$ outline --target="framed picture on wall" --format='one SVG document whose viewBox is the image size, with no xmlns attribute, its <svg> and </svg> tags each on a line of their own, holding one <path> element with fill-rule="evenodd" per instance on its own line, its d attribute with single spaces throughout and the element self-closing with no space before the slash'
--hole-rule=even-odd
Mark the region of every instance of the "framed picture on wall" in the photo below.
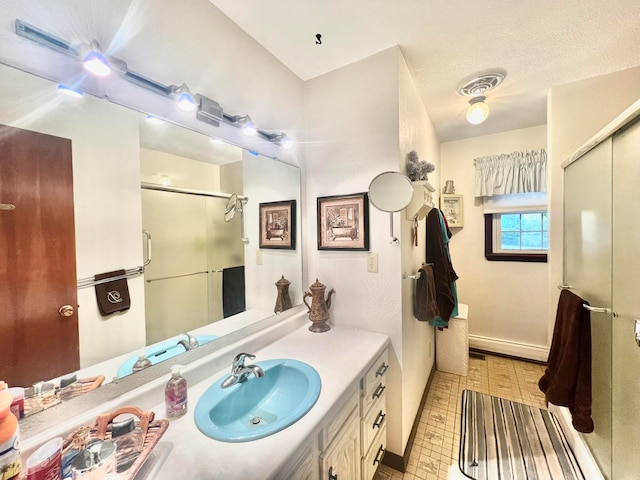
<svg viewBox="0 0 640 480">
<path fill-rule="evenodd" d="M 317 197 L 317 232 L 318 250 L 369 250 L 369 203 L 367 192 L 348 195 Z"/>
<path fill-rule="evenodd" d="M 445 194 L 441 196 L 441 208 L 447 221 L 449 227 L 463 227 L 463 199 L 462 195 L 453 195 Z"/>
<path fill-rule="evenodd" d="M 296 250 L 296 200 L 290 200 L 284 201 L 259 204 L 260 232 L 259 248 L 284 249 Z"/>
</svg>

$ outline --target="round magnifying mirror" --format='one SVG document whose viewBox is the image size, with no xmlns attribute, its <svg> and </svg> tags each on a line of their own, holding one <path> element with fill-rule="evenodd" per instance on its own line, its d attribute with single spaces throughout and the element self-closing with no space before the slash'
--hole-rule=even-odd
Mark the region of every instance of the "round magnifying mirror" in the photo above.
<svg viewBox="0 0 640 480">
<path fill-rule="evenodd" d="M 384 172 L 376 176 L 371 182 L 369 186 L 369 197 L 372 204 L 381 211 L 388 212 L 397 212 L 402 210 L 408 206 L 412 199 L 413 193 L 413 186 L 409 178 L 405 175 L 399 172 L 388 171 L 390 172 Z"/>
<path fill-rule="evenodd" d="M 227 203 L 225 208 L 224 219 L 226 222 L 230 222 L 233 218 L 235 214 L 237 206 L 238 199 L 236 194 L 232 194 L 229 199 Z"/>
</svg>

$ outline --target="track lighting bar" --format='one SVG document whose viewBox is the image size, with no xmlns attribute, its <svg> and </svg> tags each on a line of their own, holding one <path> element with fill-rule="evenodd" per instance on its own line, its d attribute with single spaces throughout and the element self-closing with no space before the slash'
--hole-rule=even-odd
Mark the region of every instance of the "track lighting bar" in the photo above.
<svg viewBox="0 0 640 480">
<path fill-rule="evenodd" d="M 186 112 L 195 111 L 196 119 L 219 128 L 221 122 L 240 128 L 248 136 L 257 135 L 286 149 L 293 148 L 293 140 L 284 133 L 271 133 L 257 128 L 248 115 L 232 115 L 224 113 L 223 109 L 218 102 L 199 94 L 192 94 L 186 84 L 178 85 L 165 85 L 129 69 L 124 61 L 104 54 L 95 39 L 88 44 L 73 43 L 46 32 L 16 18 L 15 29 L 17 35 L 56 51 L 83 61 L 86 69 L 97 76 L 105 76 L 114 71 L 128 81 L 162 96 L 175 99 L 179 108 Z M 89 59 L 98 70 L 90 69 L 87 64 Z"/>
</svg>

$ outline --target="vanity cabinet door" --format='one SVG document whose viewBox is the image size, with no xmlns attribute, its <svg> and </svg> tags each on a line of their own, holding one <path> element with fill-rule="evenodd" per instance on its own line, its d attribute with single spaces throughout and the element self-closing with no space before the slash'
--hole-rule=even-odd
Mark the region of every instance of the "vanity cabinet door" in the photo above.
<svg viewBox="0 0 640 480">
<path fill-rule="evenodd" d="M 319 477 L 319 468 L 317 443 L 315 441 L 311 441 L 302 448 L 302 453 L 292 462 L 292 466 L 290 468 L 286 468 L 277 475 L 276 478 L 295 480 L 317 480 Z"/>
<path fill-rule="evenodd" d="M 331 443 L 329 447 L 321 456 L 321 480 L 360 480 L 361 476 L 360 461 L 360 429 L 359 422 L 360 418 L 356 408 L 350 416 L 347 422 L 338 435 Z"/>
</svg>

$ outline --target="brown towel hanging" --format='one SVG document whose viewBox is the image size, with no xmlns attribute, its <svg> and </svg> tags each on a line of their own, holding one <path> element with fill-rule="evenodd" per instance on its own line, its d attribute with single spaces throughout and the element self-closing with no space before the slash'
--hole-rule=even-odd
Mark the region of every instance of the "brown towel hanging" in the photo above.
<svg viewBox="0 0 640 480">
<path fill-rule="evenodd" d="M 126 277 L 121 279 L 115 280 L 95 285 L 96 297 L 101 316 L 107 316 L 119 311 L 127 311 L 130 307 L 130 296 Z M 96 281 L 119 276 L 126 274 L 126 270 L 122 269 L 114 271 L 95 275 L 94 278 Z"/>
<path fill-rule="evenodd" d="M 436 290 L 432 267 L 429 265 L 423 265 L 419 270 L 419 276 L 416 281 L 414 304 L 414 315 L 417 320 L 424 321 L 429 321 L 440 315 L 436 298 Z"/>
</svg>

